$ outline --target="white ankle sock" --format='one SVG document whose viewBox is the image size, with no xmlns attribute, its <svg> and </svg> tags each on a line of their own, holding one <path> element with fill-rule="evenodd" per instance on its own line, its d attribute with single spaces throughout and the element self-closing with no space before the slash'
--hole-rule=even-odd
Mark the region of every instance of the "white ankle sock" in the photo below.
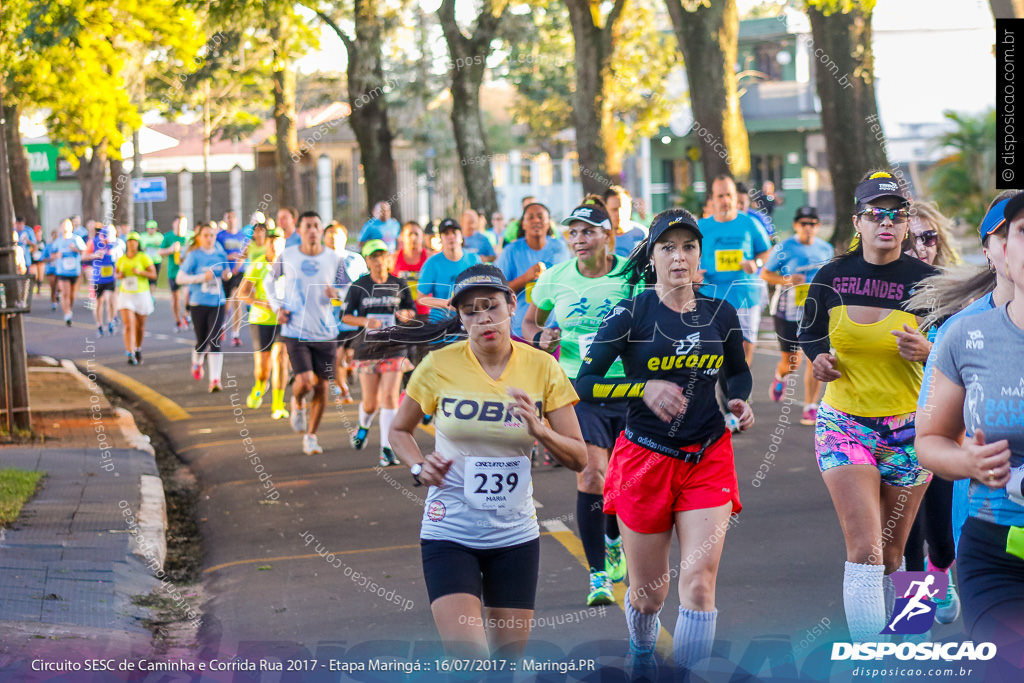
<svg viewBox="0 0 1024 683">
<path fill-rule="evenodd" d="M 390 447 L 390 443 L 388 433 L 394 418 L 397 411 L 396 409 L 385 409 L 381 408 L 379 411 L 380 415 L 380 438 L 382 447 Z"/>
<path fill-rule="evenodd" d="M 648 651 L 653 649 L 659 633 L 660 623 L 658 619 L 661 610 L 653 614 L 645 614 L 638 611 L 634 608 L 627 592 L 626 607 L 625 611 L 631 643 L 641 650 Z"/>
<path fill-rule="evenodd" d="M 192 365 L 202 365 L 205 359 L 205 352 L 201 352 L 194 350 L 192 352 Z"/>
<path fill-rule="evenodd" d="M 223 357 L 222 353 L 217 352 L 213 352 L 208 354 L 207 358 L 208 360 L 209 378 L 211 382 L 215 380 L 220 381 L 222 372 L 223 362 Z"/>
<path fill-rule="evenodd" d="M 846 562 L 844 576 L 844 605 L 851 639 L 855 641 L 878 640 L 879 632 L 886 626 L 885 601 L 883 583 L 884 566 Z"/>
<path fill-rule="evenodd" d="M 377 413 L 377 411 L 369 414 L 365 412 L 361 403 L 360 403 L 358 411 L 358 421 L 360 426 L 368 429 L 372 424 L 374 417 Z"/>
<path fill-rule="evenodd" d="M 717 608 L 711 611 L 696 611 L 680 607 L 678 620 L 675 627 L 673 643 L 673 653 L 675 666 L 680 669 L 684 668 L 689 669 L 710 656 L 715 635 L 718 612 Z"/>
</svg>

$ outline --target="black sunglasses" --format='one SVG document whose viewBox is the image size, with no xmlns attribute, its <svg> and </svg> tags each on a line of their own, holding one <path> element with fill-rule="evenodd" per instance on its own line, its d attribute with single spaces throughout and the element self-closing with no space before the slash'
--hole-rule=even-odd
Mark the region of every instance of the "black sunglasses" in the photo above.
<svg viewBox="0 0 1024 683">
<path fill-rule="evenodd" d="M 932 247 L 937 243 L 938 235 L 937 231 L 929 230 L 915 236 L 915 240 L 922 243 L 927 247 Z"/>
<path fill-rule="evenodd" d="M 894 223 L 902 223 L 907 221 L 910 215 L 909 210 L 905 208 L 885 209 L 877 207 L 869 207 L 857 214 L 879 225 L 886 217 Z"/>
</svg>

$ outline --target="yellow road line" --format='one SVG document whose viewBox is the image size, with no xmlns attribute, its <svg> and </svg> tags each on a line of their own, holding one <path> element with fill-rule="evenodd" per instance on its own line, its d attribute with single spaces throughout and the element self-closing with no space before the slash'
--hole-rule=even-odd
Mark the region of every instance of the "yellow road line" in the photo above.
<svg viewBox="0 0 1024 683">
<path fill-rule="evenodd" d="M 115 383 L 132 393 L 158 410 L 163 417 L 170 421 L 178 421 L 191 419 L 191 414 L 172 400 L 129 376 L 98 363 L 89 363 L 85 369 L 90 372 L 94 372 Z"/>
<path fill-rule="evenodd" d="M 589 572 L 589 565 L 580 539 L 562 522 L 556 520 L 548 522 L 540 522 L 544 527 L 548 529 L 547 534 L 555 538 Z M 672 656 L 672 637 L 662 625 L 661 625 L 655 651 L 666 661 L 670 661 Z M 624 609 L 627 591 L 625 582 L 613 583 L 613 592 L 615 596 L 617 608 Z"/>
</svg>

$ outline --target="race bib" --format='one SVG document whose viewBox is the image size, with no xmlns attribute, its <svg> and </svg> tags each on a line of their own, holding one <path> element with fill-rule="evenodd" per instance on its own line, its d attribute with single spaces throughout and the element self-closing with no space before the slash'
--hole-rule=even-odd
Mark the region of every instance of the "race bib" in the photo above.
<svg viewBox="0 0 1024 683">
<path fill-rule="evenodd" d="M 521 507 L 529 496 L 531 477 L 530 460 L 526 457 L 500 457 L 494 458 L 467 456 L 465 462 L 464 493 L 467 503 L 475 509 L 486 510 L 512 511 Z"/>
<path fill-rule="evenodd" d="M 221 291 L 220 287 L 220 282 L 218 278 L 215 277 L 212 279 L 201 282 L 201 293 L 208 294 L 219 295 Z"/>
<path fill-rule="evenodd" d="M 733 272 L 742 270 L 742 263 L 744 256 L 742 249 L 734 249 L 730 250 L 716 250 L 715 257 L 716 270 L 719 272 Z"/>
<path fill-rule="evenodd" d="M 61 262 L 61 269 L 64 271 L 73 271 L 77 269 L 77 259 L 72 256 L 70 257 L 62 257 Z"/>
<path fill-rule="evenodd" d="M 122 291 L 130 293 L 136 293 L 138 290 L 139 284 L 137 276 L 128 276 L 122 279 Z"/>
<path fill-rule="evenodd" d="M 370 320 L 378 320 L 381 324 L 381 329 L 393 326 L 396 324 L 396 318 L 394 314 L 368 314 L 366 317 Z"/>
<path fill-rule="evenodd" d="M 114 266 L 101 266 L 100 271 L 100 276 L 104 278 L 108 278 L 113 276 L 114 272 Z"/>
<path fill-rule="evenodd" d="M 793 288 L 794 302 L 797 307 L 802 307 L 804 306 L 809 293 L 810 284 L 808 282 L 803 284 L 795 285 Z"/>
</svg>

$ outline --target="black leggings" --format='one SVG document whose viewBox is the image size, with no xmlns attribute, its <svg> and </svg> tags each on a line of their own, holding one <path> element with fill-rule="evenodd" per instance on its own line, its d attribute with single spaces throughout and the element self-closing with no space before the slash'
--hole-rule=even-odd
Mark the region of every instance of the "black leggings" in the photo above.
<svg viewBox="0 0 1024 683">
<path fill-rule="evenodd" d="M 216 306 L 190 305 L 189 309 L 196 338 L 195 351 L 200 352 L 220 352 L 220 338 L 225 319 L 225 308 L 223 304 Z"/>
<path fill-rule="evenodd" d="M 952 511 L 953 483 L 936 476 L 933 476 L 911 528 L 905 548 L 906 568 L 910 571 L 924 571 L 925 552 L 924 547 L 926 540 L 928 547 L 927 555 L 931 559 L 933 567 L 945 569 L 952 565 L 956 555 L 952 530 Z"/>
</svg>

